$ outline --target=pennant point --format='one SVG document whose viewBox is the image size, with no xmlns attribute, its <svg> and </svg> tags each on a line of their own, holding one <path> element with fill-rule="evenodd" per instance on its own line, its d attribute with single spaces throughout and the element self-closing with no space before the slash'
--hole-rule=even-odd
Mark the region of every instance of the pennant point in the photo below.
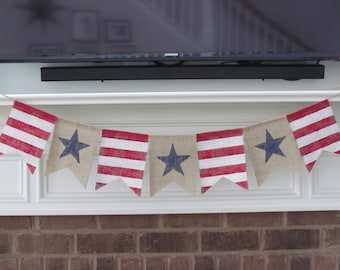
<svg viewBox="0 0 340 270">
<path fill-rule="evenodd" d="M 105 186 L 107 184 L 104 183 L 96 182 L 95 190 L 97 190 Z"/>
<path fill-rule="evenodd" d="M 243 188 L 248 190 L 248 181 L 245 181 L 241 182 L 237 182 L 236 184 Z"/>
<path fill-rule="evenodd" d="M 140 197 L 141 195 L 142 190 L 143 189 L 137 188 L 130 187 L 130 188 L 136 195 Z"/>
<path fill-rule="evenodd" d="M 314 161 L 308 164 L 306 164 L 306 169 L 307 167 L 308 172 L 312 172 L 311 171 L 313 168 L 316 162 L 317 161 Z"/>
<path fill-rule="evenodd" d="M 34 174 L 36 167 L 30 164 L 27 164 L 28 167 L 32 175 L 33 174 Z"/>
<path fill-rule="evenodd" d="M 211 187 L 212 186 L 204 186 L 206 187 L 201 187 L 201 194 L 202 194 L 208 191 Z"/>
</svg>

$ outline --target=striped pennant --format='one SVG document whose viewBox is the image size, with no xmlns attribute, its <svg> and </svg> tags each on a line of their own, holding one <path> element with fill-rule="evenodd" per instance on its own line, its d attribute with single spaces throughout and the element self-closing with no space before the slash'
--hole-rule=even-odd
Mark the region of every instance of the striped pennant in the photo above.
<svg viewBox="0 0 340 270">
<path fill-rule="evenodd" d="M 296 112 L 286 115 L 294 135 L 295 139 L 308 171 L 311 171 L 317 160 L 323 151 L 334 152 L 332 153 L 340 154 L 340 131 L 333 112 L 328 100 L 323 101 L 302 109 Z"/>
<path fill-rule="evenodd" d="M 1 135 L 0 136 L 0 153 L 4 154 L 14 152 L 19 152 L 32 174 L 33 174 L 37 166 L 45 148 L 48 140 L 55 126 L 58 117 L 18 101 L 14 101 L 14 103 L 8 118 Z"/>
<path fill-rule="evenodd" d="M 232 130 L 226 130 L 202 133 L 196 135 L 201 184 L 201 193 L 204 193 L 220 180 L 220 179 L 224 177 L 242 187 L 243 188 L 248 189 L 248 185 L 246 163 L 244 141 L 242 129 L 234 129 Z"/>
<path fill-rule="evenodd" d="M 96 184 L 96 190 L 108 184 L 114 180 L 119 178 L 139 196 L 141 195 L 144 174 L 149 140 L 149 136 L 145 134 L 134 133 L 128 132 L 104 129 L 102 132 L 102 137 L 98 162 L 98 173 L 101 179 Z"/>
</svg>

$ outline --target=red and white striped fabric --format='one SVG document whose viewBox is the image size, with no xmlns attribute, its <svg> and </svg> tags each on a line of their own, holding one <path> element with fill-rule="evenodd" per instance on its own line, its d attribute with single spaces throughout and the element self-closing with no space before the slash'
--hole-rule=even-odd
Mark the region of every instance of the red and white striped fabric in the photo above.
<svg viewBox="0 0 340 270">
<path fill-rule="evenodd" d="M 15 101 L 1 135 L 0 136 L 0 153 L 4 154 L 14 152 L 19 152 L 23 159 L 27 164 L 30 171 L 33 174 L 37 166 L 45 148 L 48 140 L 54 128 L 57 118 L 58 117 L 28 105 L 21 102 Z"/>
<path fill-rule="evenodd" d="M 302 109 L 296 112 L 286 115 L 294 135 L 296 142 L 308 171 L 311 171 L 322 151 L 326 151 L 340 154 L 340 131 L 333 112 L 328 100 L 323 101 Z"/>
<path fill-rule="evenodd" d="M 243 134 L 243 129 L 234 129 L 232 130 L 226 130 L 196 134 L 201 184 L 201 193 L 205 193 L 209 189 L 223 177 L 248 190 L 248 184 L 246 164 L 245 150 Z"/>
<path fill-rule="evenodd" d="M 96 190 L 108 184 L 117 178 L 119 178 L 139 196 L 141 195 L 144 174 L 149 140 L 149 136 L 145 134 L 135 133 L 104 129 L 102 132 L 102 137 L 98 162 L 98 173 L 101 179 L 96 184 Z"/>
</svg>

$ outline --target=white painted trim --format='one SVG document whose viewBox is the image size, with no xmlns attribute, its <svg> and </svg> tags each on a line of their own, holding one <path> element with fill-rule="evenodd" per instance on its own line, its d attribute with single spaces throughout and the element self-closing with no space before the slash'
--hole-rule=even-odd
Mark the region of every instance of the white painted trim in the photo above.
<svg viewBox="0 0 340 270">
<path fill-rule="evenodd" d="M 89 105 L 112 104 L 171 104 L 218 103 L 241 103 L 296 102 L 317 102 L 324 99 L 329 99 L 333 102 L 340 102 L 340 90 L 314 90 L 310 91 L 300 90 L 294 91 L 223 91 L 173 92 L 127 92 L 99 93 L 43 94 L 11 94 L 0 96 L 0 105 L 6 106 L 11 104 L 13 100 L 19 100 L 34 105 Z"/>
</svg>

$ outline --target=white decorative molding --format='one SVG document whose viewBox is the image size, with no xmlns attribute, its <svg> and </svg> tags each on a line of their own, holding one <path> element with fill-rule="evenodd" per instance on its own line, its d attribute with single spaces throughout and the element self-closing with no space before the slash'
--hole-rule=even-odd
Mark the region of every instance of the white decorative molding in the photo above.
<svg viewBox="0 0 340 270">
<path fill-rule="evenodd" d="M 311 199 L 319 199 L 324 198 L 322 199 L 339 198 L 340 196 L 340 176 L 339 178 L 340 172 L 340 156 L 335 154 L 329 153 L 323 153 L 323 155 L 318 159 L 317 163 L 310 176 L 311 185 L 310 196 Z"/>
<path fill-rule="evenodd" d="M 0 105 L 9 105 L 13 102 L 10 100 L 20 100 L 28 103 L 32 105 L 86 105 L 115 104 L 190 104 L 197 103 L 201 104 L 218 103 L 240 103 L 295 102 L 316 102 L 330 97 L 332 102 L 340 102 L 340 91 L 336 90 L 314 90 L 310 91 L 304 90 L 297 90 L 295 91 L 198 91 L 156 92 L 126 92 L 104 93 L 76 93 L 54 94 L 11 94 L 0 96 Z"/>
<path fill-rule="evenodd" d="M 20 156 L 12 155 L 4 155 L 0 157 L 0 169 L 1 173 L 0 182 L 0 203 L 29 203 L 29 191 L 28 187 L 29 179 L 29 171 L 26 165 L 23 161 Z"/>
</svg>

